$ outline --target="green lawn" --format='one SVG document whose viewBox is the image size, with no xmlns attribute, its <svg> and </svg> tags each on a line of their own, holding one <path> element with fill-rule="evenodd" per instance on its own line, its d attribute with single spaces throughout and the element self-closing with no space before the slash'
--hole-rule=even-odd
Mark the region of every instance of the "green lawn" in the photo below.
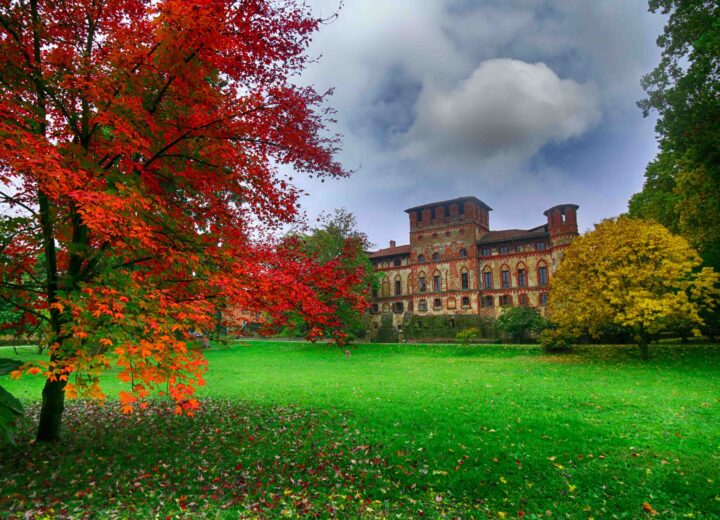
<svg viewBox="0 0 720 520">
<path fill-rule="evenodd" d="M 348 357 L 334 347 L 296 343 L 253 342 L 248 345 L 208 351 L 207 386 L 200 391 L 206 406 L 195 418 L 175 417 L 160 402 L 141 415 L 121 416 L 113 404 L 100 408 L 73 402 L 66 415 L 66 442 L 55 448 L 28 444 L 34 423 L 24 423 L 18 448 L 0 450 L 0 514 L 22 517 L 27 510 L 39 516 L 95 514 L 100 517 L 276 517 L 312 514 L 319 516 L 413 518 L 419 517 L 636 518 L 720 518 L 720 346 L 658 346 L 651 349 L 653 360 L 641 363 L 632 347 L 583 347 L 572 354 L 544 355 L 537 347 L 511 346 L 360 345 Z M 27 403 L 35 415 L 42 381 L 29 377 L 2 383 Z M 104 388 L 121 387 L 110 378 Z"/>
</svg>

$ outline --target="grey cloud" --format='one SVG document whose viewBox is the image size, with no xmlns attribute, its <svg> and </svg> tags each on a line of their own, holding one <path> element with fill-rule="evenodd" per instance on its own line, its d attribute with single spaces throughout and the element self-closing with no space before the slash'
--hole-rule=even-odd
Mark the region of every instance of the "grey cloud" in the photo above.
<svg viewBox="0 0 720 520">
<path fill-rule="evenodd" d="M 560 78 L 544 63 L 532 64 L 510 59 L 493 59 L 482 62 L 469 78 L 451 87 L 430 86 L 423 92 L 416 106 L 417 117 L 413 126 L 406 136 L 408 142 L 402 151 L 411 157 L 447 164 L 478 162 L 500 156 L 520 164 L 531 158 L 545 143 L 562 142 L 582 135 L 597 124 L 600 119 L 599 97 L 595 86 Z"/>
</svg>

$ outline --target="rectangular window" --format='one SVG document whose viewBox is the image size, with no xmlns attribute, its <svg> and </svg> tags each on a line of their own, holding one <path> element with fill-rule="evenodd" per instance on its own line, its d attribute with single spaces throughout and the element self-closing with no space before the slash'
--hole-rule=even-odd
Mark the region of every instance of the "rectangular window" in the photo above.
<svg viewBox="0 0 720 520">
<path fill-rule="evenodd" d="M 403 302 L 396 302 L 394 305 L 394 310 L 396 314 L 402 313 L 404 309 L 404 307 Z"/>
<path fill-rule="evenodd" d="M 513 303 L 512 302 L 510 295 L 502 295 L 500 298 L 501 307 L 502 306 L 509 306 Z"/>
<path fill-rule="evenodd" d="M 463 308 L 467 308 L 470 307 L 470 298 L 466 296 L 462 297 L 462 306 Z"/>
<path fill-rule="evenodd" d="M 441 276 L 436 274 L 433 278 L 433 289 L 436 293 L 441 291 Z"/>
<path fill-rule="evenodd" d="M 469 287 L 469 274 L 468 272 L 465 272 L 461 273 L 461 288 L 464 289 L 468 289 Z"/>
<path fill-rule="evenodd" d="M 548 301 L 548 294 L 546 293 L 541 293 L 540 296 L 540 305 L 547 305 Z"/>
<path fill-rule="evenodd" d="M 526 285 L 526 274 L 524 269 L 518 269 L 518 287 L 525 287 Z"/>
<path fill-rule="evenodd" d="M 539 251 L 545 250 L 545 248 L 546 244 L 543 242 L 537 242 L 535 245 L 536 250 Z"/>
<path fill-rule="evenodd" d="M 433 305 L 434 309 L 441 309 L 442 307 L 442 303 L 441 299 L 437 298 L 435 300 L 434 298 Z"/>
<path fill-rule="evenodd" d="M 547 284 L 548 279 L 547 274 L 547 267 L 543 266 L 542 266 L 538 268 L 538 284 L 542 286 L 548 285 Z"/>
<path fill-rule="evenodd" d="M 491 249 L 489 248 L 483 248 L 482 251 L 482 256 L 491 256 Z"/>
<path fill-rule="evenodd" d="M 402 294 L 402 285 L 401 280 L 396 280 L 395 283 L 395 295 L 398 296 Z"/>
<path fill-rule="evenodd" d="M 427 287 L 426 286 L 426 279 L 424 276 L 419 278 L 419 292 L 426 292 Z"/>
<path fill-rule="evenodd" d="M 501 277 L 502 285 L 503 288 L 509 288 L 510 286 L 510 275 L 509 271 L 505 270 L 504 269 L 501 273 Z"/>
<path fill-rule="evenodd" d="M 425 300 L 420 300 L 418 304 L 418 309 L 423 312 L 427 311 L 427 301 Z"/>
<path fill-rule="evenodd" d="M 434 207 L 432 208 L 431 209 L 431 219 L 435 219 L 436 217 L 436 208 Z"/>
<path fill-rule="evenodd" d="M 372 313 L 375 314 L 379 312 L 379 308 L 378 304 L 373 304 L 372 307 Z"/>
<path fill-rule="evenodd" d="M 501 246 L 500 249 L 500 254 L 503 255 L 504 255 L 508 253 L 508 246 Z"/>
<path fill-rule="evenodd" d="M 464 215 L 465 208 L 464 206 L 464 202 L 460 202 L 459 205 L 459 215 Z"/>
<path fill-rule="evenodd" d="M 491 271 L 487 271 L 483 273 L 483 280 L 484 288 L 487 289 L 491 289 L 493 288 L 492 275 Z"/>
<path fill-rule="evenodd" d="M 493 296 L 485 296 L 484 299 L 484 306 L 487 307 L 493 307 L 494 300 L 493 302 Z"/>
<path fill-rule="evenodd" d="M 522 246 L 520 245 L 516 245 L 515 248 L 515 252 L 522 252 Z"/>
</svg>

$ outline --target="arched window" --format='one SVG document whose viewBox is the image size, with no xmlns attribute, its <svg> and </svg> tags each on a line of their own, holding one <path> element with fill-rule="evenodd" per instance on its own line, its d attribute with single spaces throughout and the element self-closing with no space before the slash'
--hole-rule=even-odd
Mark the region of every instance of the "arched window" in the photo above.
<svg viewBox="0 0 720 520">
<path fill-rule="evenodd" d="M 394 293 L 397 297 L 398 296 L 402 295 L 402 280 L 400 276 L 401 275 L 396 275 L 395 279 L 394 280 Z"/>
<path fill-rule="evenodd" d="M 436 271 L 433 276 L 433 291 L 436 292 L 441 292 L 442 290 L 441 275 L 439 271 Z"/>
<path fill-rule="evenodd" d="M 435 298 L 433 301 L 433 308 L 436 309 L 441 309 L 442 307 L 442 302 L 440 298 Z"/>
<path fill-rule="evenodd" d="M 469 272 L 467 268 L 463 267 L 461 270 L 461 289 L 469 289 Z"/>
<path fill-rule="evenodd" d="M 423 254 L 419 254 L 417 259 L 419 263 L 425 262 L 425 256 Z"/>
<path fill-rule="evenodd" d="M 389 297 L 390 295 L 390 282 L 388 278 L 384 277 L 382 281 L 382 289 L 381 293 L 382 297 Z"/>
<path fill-rule="evenodd" d="M 385 313 L 389 312 L 390 310 L 390 305 L 387 303 L 383 303 L 382 308 L 382 312 Z"/>
<path fill-rule="evenodd" d="M 527 294 L 520 294 L 518 297 L 518 305 L 521 306 L 527 306 L 528 304 L 528 298 Z"/>
<path fill-rule="evenodd" d="M 483 271 L 483 287 L 485 290 L 489 290 L 493 289 L 493 280 L 492 271 L 490 267 L 486 266 Z"/>
<path fill-rule="evenodd" d="M 504 264 L 501 268 L 501 287 L 503 288 L 507 288 L 511 287 L 510 271 L 508 266 Z"/>
<path fill-rule="evenodd" d="M 546 263 L 543 261 L 538 262 L 537 274 L 538 286 L 547 286 L 548 282 L 548 269 Z"/>
<path fill-rule="evenodd" d="M 517 264 L 517 287 L 527 287 L 527 270 L 525 264 L 521 262 Z"/>
<path fill-rule="evenodd" d="M 426 312 L 428 308 L 427 304 L 427 300 L 426 300 L 422 299 L 424 300 L 419 300 L 418 305 L 418 310 L 422 312 Z"/>
<path fill-rule="evenodd" d="M 412 294 L 413 292 L 413 275 L 411 274 L 409 274 L 407 280 L 407 294 Z"/>
<path fill-rule="evenodd" d="M 462 299 L 462 307 L 465 308 L 469 308 L 470 306 L 470 298 L 467 296 L 463 296 Z"/>
<path fill-rule="evenodd" d="M 447 301 L 447 309 L 453 310 L 451 309 L 456 309 L 456 302 L 455 298 L 448 298 Z"/>
<path fill-rule="evenodd" d="M 509 294 L 505 294 L 500 296 L 500 302 L 501 306 L 511 306 L 512 304 L 512 298 Z"/>
<path fill-rule="evenodd" d="M 459 252 L 460 257 L 466 257 L 467 255 L 467 250 L 465 248 L 461 248 Z"/>
<path fill-rule="evenodd" d="M 434 261 L 438 261 L 439 259 L 439 253 L 435 252 L 434 254 L 433 252 L 432 259 Z"/>
<path fill-rule="evenodd" d="M 420 293 L 426 292 L 427 288 L 426 281 L 426 276 L 424 272 L 419 273 L 418 285 L 418 289 Z"/>
</svg>

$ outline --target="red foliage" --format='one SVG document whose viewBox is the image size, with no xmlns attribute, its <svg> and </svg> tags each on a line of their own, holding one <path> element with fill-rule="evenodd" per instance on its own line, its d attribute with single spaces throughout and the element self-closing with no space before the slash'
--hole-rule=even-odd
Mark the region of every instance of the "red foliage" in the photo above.
<svg viewBox="0 0 720 520">
<path fill-rule="evenodd" d="M 70 381 L 69 394 L 85 393 L 102 399 L 98 375 L 113 365 L 121 367 L 120 378 L 131 383 L 132 393 L 121 395 L 125 411 L 161 383 L 183 413 L 196 407 L 194 387 L 201 383 L 205 362 L 189 332 L 212 327 L 213 310 L 228 305 L 279 319 L 290 309 L 301 313 L 312 326 L 311 338 L 328 335 L 341 343 L 344 338 L 334 313 L 332 295 L 365 305 L 354 290 L 362 273 L 344 271 L 340 261 L 319 265 L 304 257 L 292 241 L 272 241 L 270 234 L 296 218 L 298 192 L 278 170 L 282 164 L 309 175 L 337 177 L 347 174 L 334 159 L 338 138 L 327 134 L 328 111 L 321 108 L 326 96 L 291 82 L 306 64 L 305 50 L 320 21 L 292 1 L 248 0 L 64 0 L 0 1 L 0 183 L 4 185 L 0 199 L 17 218 L 3 228 L 0 277 L 7 299 L 19 305 L 25 317 L 46 323 L 52 355 L 47 377 Z"/>
</svg>

